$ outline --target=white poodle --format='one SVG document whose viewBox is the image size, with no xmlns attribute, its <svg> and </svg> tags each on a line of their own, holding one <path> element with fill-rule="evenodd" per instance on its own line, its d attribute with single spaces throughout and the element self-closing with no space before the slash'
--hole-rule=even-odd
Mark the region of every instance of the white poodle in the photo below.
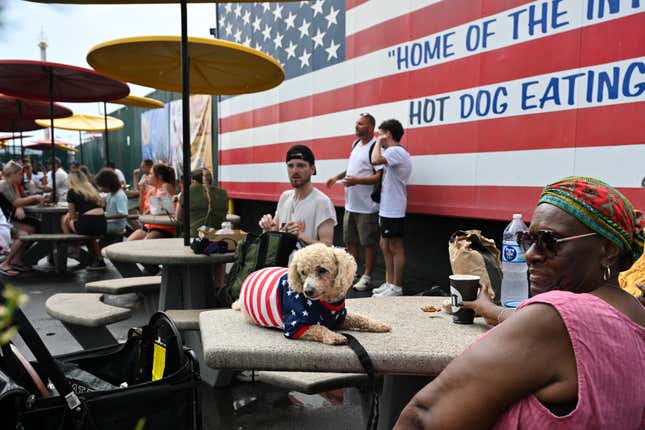
<svg viewBox="0 0 645 430">
<path fill-rule="evenodd" d="M 354 258 L 343 249 L 330 247 L 323 244 L 314 244 L 296 251 L 289 268 L 271 267 L 259 270 L 250 274 L 245 280 L 241 288 L 240 297 L 233 305 L 233 309 L 242 310 L 246 320 L 257 325 L 283 329 L 285 336 L 292 339 L 300 339 L 312 340 L 329 344 L 344 344 L 348 341 L 342 334 L 336 333 L 332 329 L 342 329 L 375 332 L 387 332 L 391 330 L 387 324 L 356 314 L 348 314 L 345 308 L 345 296 L 352 284 L 357 267 Z"/>
</svg>

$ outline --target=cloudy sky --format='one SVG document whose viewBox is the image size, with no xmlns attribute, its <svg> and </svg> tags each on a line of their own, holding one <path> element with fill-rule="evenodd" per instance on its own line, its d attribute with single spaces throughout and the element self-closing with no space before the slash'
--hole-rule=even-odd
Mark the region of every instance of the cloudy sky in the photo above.
<svg viewBox="0 0 645 430">
<path fill-rule="evenodd" d="M 2 16 L 4 26 L 0 31 L 0 59 L 17 59 L 40 60 L 40 52 L 38 45 L 41 33 L 44 33 L 47 45 L 47 60 L 89 68 L 86 59 L 87 52 L 95 45 L 106 41 L 125 37 L 151 35 L 180 35 L 180 10 L 178 4 L 156 5 L 67 5 L 34 3 L 22 0 L 0 0 L 3 5 Z M 210 37 L 209 29 L 215 26 L 215 5 L 211 4 L 188 4 L 188 36 Z M 102 104 L 94 103 L 77 104 L 63 103 L 77 113 L 102 114 Z M 153 90 L 131 84 L 131 94 L 144 96 Z M 121 106 L 108 104 L 108 114 Z M 57 131 L 57 137 L 67 138 L 66 133 Z M 72 136 L 73 142 L 78 141 L 75 132 Z M 36 132 L 38 138 L 43 132 Z"/>
</svg>

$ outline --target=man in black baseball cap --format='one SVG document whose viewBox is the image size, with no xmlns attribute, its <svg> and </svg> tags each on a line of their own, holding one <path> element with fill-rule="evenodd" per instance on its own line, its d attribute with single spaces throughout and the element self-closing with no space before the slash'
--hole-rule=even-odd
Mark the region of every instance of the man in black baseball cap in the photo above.
<svg viewBox="0 0 645 430">
<path fill-rule="evenodd" d="M 333 242 L 333 230 L 336 223 L 336 214 L 333 204 L 328 196 L 313 186 L 311 182 L 311 176 L 316 174 L 315 159 L 314 155 L 310 148 L 304 145 L 294 145 L 287 152 L 285 159 L 287 166 L 289 181 L 293 188 L 284 192 L 280 197 L 275 215 L 265 214 L 258 223 L 264 231 L 278 230 L 298 235 L 301 240 L 308 244 L 318 242 L 322 242 L 330 246 Z"/>
<path fill-rule="evenodd" d="M 315 174 L 315 158 L 313 153 L 310 148 L 304 145 L 294 145 L 287 151 L 286 158 L 286 163 L 293 159 L 298 159 L 306 161 L 312 166 L 314 166 L 314 176 Z"/>
</svg>

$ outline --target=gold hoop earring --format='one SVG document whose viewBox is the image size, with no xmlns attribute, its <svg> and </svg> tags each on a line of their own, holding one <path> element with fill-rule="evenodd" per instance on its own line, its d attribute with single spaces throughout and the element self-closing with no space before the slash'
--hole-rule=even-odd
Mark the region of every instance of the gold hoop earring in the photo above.
<svg viewBox="0 0 645 430">
<path fill-rule="evenodd" d="M 603 269 L 603 279 L 604 281 L 608 281 L 611 277 L 611 270 L 609 266 L 604 266 Z"/>
</svg>

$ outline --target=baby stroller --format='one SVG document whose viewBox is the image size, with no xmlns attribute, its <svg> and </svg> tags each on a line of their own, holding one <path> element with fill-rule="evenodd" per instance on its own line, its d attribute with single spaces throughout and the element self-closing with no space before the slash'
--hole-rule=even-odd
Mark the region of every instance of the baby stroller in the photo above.
<svg viewBox="0 0 645 430">
<path fill-rule="evenodd" d="M 126 343 L 53 357 L 21 310 L 17 309 L 14 315 L 14 322 L 22 339 L 37 360 L 29 363 L 12 342 L 3 346 L 0 358 L 0 411 L 4 429 L 154 429 L 201 429 L 201 413 L 198 393 L 199 375 L 198 363 L 191 350 L 183 348 L 180 335 L 173 323 L 164 313 L 155 313 L 145 327 L 130 330 Z M 5 288 L 0 283 L 0 293 Z"/>
</svg>

